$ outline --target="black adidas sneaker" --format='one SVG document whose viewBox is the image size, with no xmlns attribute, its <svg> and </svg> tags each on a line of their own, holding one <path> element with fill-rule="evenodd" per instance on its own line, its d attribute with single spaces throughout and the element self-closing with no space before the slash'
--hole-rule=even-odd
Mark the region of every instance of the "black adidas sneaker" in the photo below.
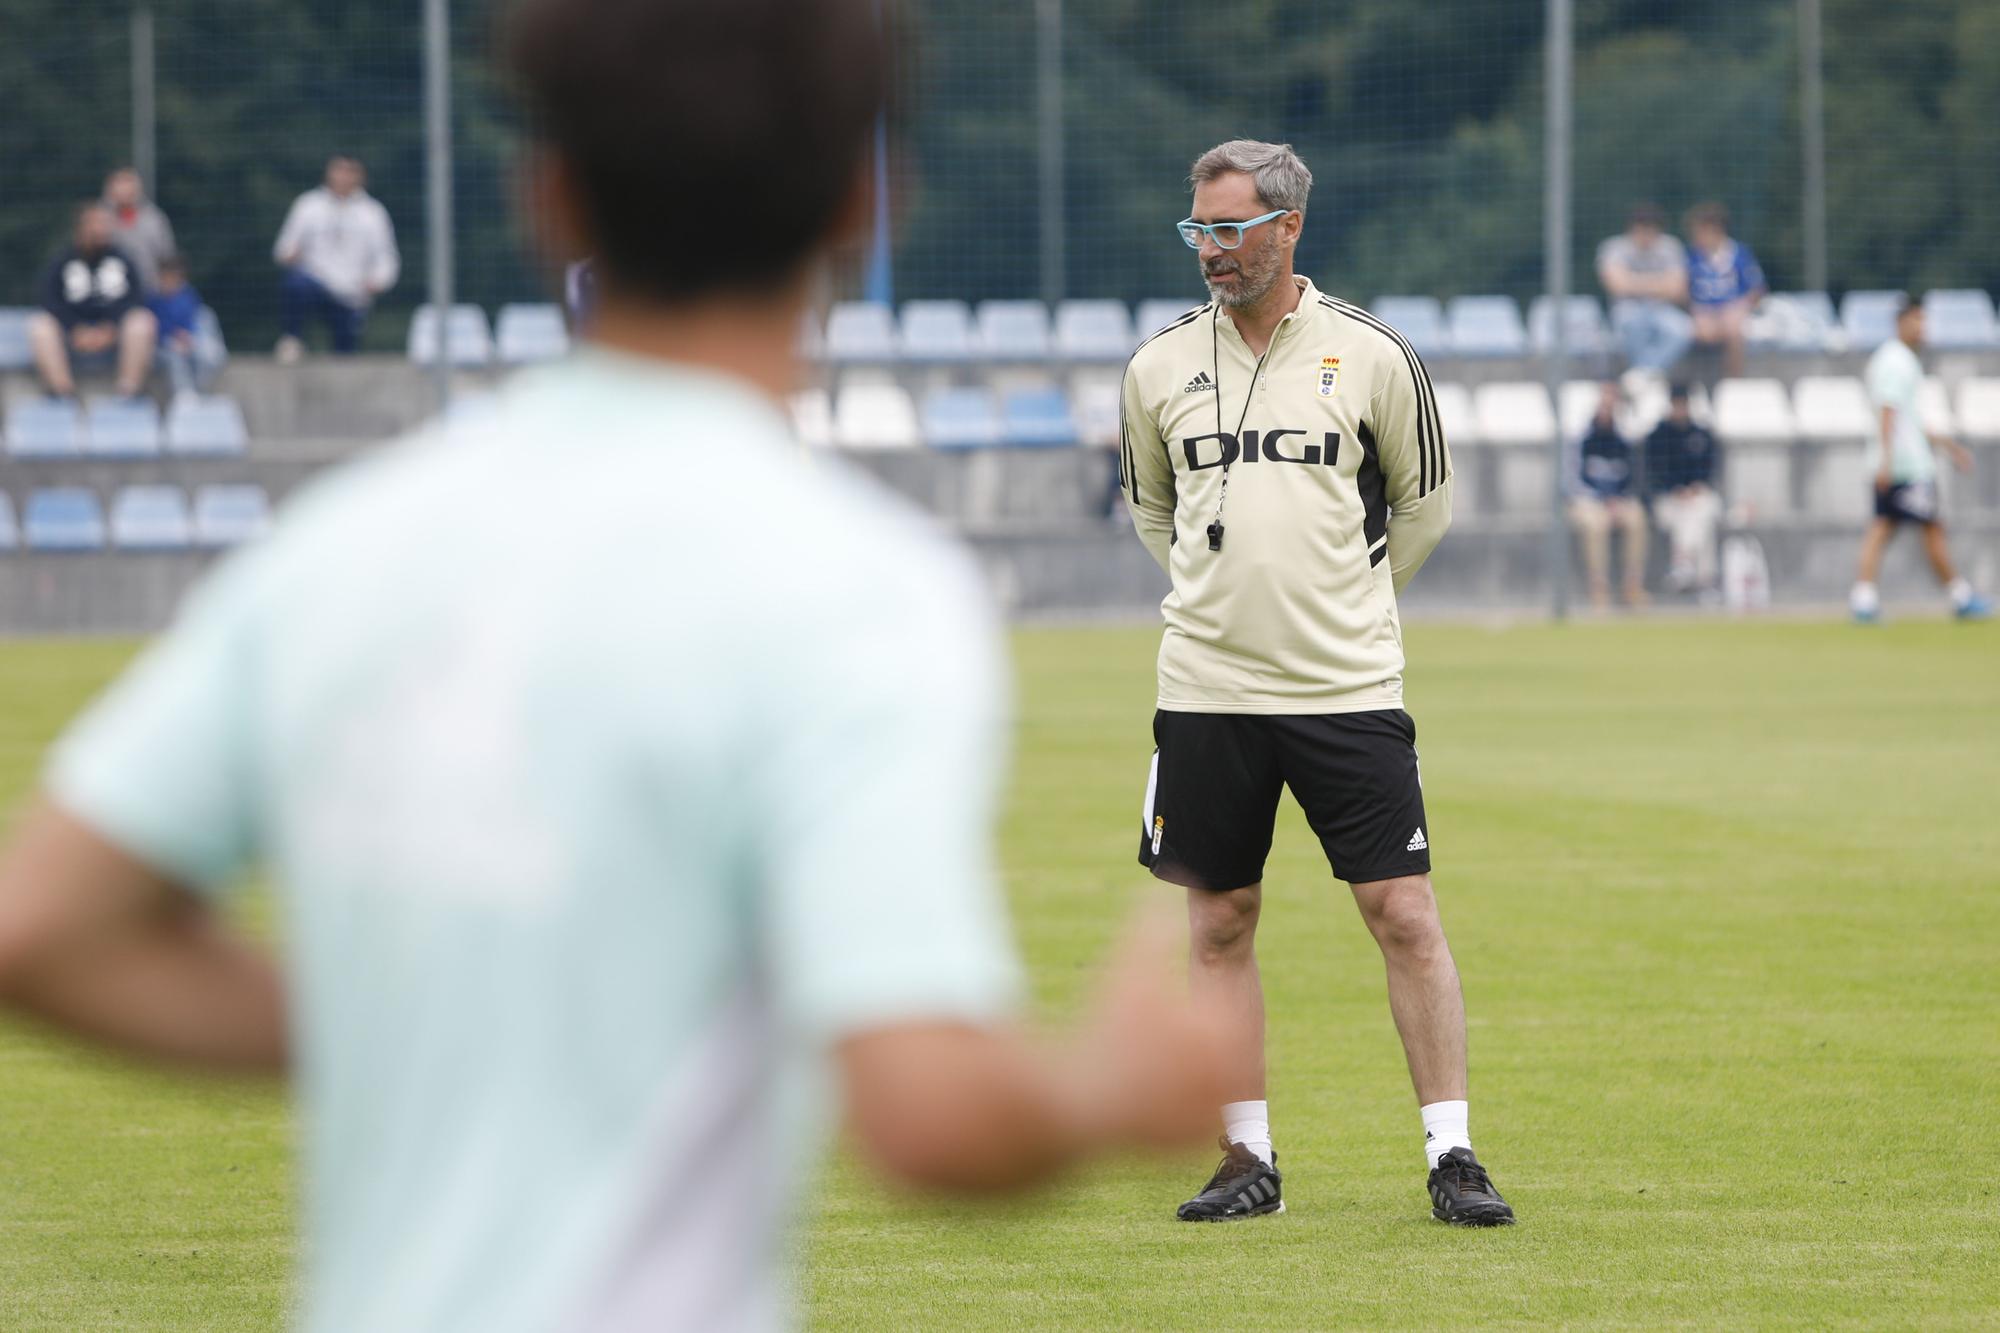
<svg viewBox="0 0 2000 1333">
<path fill-rule="evenodd" d="M 1481 1166 L 1470 1148 L 1456 1147 L 1448 1151 L 1429 1174 L 1428 1185 L 1434 1218 L 1456 1225 L 1469 1226 L 1511 1225 L 1515 1220 L 1514 1212 L 1493 1186 L 1486 1170 Z"/>
<path fill-rule="evenodd" d="M 1217 1140 L 1226 1154 L 1206 1187 L 1197 1195 L 1179 1207 L 1175 1216 L 1182 1221 L 1226 1221 L 1285 1211 L 1281 1196 L 1281 1176 L 1274 1164 L 1268 1165 L 1242 1144 L 1230 1142 L 1225 1135 Z"/>
</svg>

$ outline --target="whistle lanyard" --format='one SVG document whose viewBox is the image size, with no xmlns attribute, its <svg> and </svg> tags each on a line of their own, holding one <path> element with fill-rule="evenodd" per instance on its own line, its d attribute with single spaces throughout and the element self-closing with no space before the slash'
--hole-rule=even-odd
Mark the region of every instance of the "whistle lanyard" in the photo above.
<svg viewBox="0 0 2000 1333">
<path fill-rule="evenodd" d="M 1209 549 L 1216 552 L 1221 549 L 1224 533 L 1223 519 L 1230 473 L 1230 461 L 1225 461 L 1222 466 L 1219 494 L 1214 517 L 1207 531 Z M 1219 364 L 1219 322 L 1223 315 L 1219 308 L 1211 324 L 1212 342 L 1212 362 L 1214 371 L 1216 431 L 1219 437 L 1222 433 L 1222 383 Z M 1271 345 L 1267 343 L 1266 352 L 1258 357 L 1244 407 L 1234 437 L 1240 444 L 1244 425 L 1261 375 L 1261 369 L 1271 350 Z M 1271 344 L 1275 343 L 1277 333 L 1274 329 Z"/>
</svg>

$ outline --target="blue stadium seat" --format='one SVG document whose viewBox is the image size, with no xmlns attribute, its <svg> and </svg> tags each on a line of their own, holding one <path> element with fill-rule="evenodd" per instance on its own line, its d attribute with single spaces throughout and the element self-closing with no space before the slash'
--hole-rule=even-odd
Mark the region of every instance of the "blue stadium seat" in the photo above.
<svg viewBox="0 0 2000 1333">
<path fill-rule="evenodd" d="M 997 300 L 981 302 L 977 314 L 977 329 L 980 351 L 990 360 L 1026 361 L 1044 361 L 1049 357 L 1051 344 L 1048 310 L 1042 302 L 1033 300 Z"/>
<path fill-rule="evenodd" d="M 897 326 L 893 310 L 888 305 L 863 301 L 837 302 L 830 310 L 825 331 L 825 351 L 828 359 L 837 362 L 888 362 L 898 358 Z"/>
<path fill-rule="evenodd" d="M 1565 299 L 1567 349 L 1570 356 L 1594 356 L 1603 353 L 1607 346 L 1607 325 L 1603 310 L 1596 297 L 1586 294 L 1572 294 Z M 1528 321 L 1530 341 L 1535 353 L 1547 353 L 1553 349 L 1556 326 L 1553 316 L 1554 308 L 1546 294 L 1532 300 Z"/>
<path fill-rule="evenodd" d="M 557 359 L 567 354 L 571 342 L 561 307 L 553 303 L 508 304 L 500 310 L 496 327 L 497 358 L 504 365 L 520 365 Z"/>
<path fill-rule="evenodd" d="M 85 452 L 92 456 L 106 458 L 144 458 L 158 455 L 161 447 L 160 415 L 151 399 L 93 398 L 86 408 Z"/>
<path fill-rule="evenodd" d="M 31 368 L 32 358 L 28 335 L 28 322 L 35 312 L 33 308 L 21 307 L 0 307 L 0 370 L 17 370 Z"/>
<path fill-rule="evenodd" d="M 1524 355 L 1527 350 L 1527 338 L 1519 307 L 1512 297 L 1502 294 L 1453 297 L 1448 309 L 1447 325 L 1451 346 L 1456 355 L 1472 357 L 1507 357 Z"/>
<path fill-rule="evenodd" d="M 476 304 L 456 304 L 451 307 L 448 326 L 450 344 L 448 354 L 451 366 L 474 367 L 487 365 L 493 358 L 492 334 L 484 310 Z M 411 361 L 424 365 L 433 365 L 438 361 L 441 330 L 436 307 L 427 303 L 418 307 L 410 325 L 408 337 L 408 354 Z"/>
<path fill-rule="evenodd" d="M 1134 324 L 1138 340 L 1143 340 L 1192 310 L 1200 308 L 1205 303 L 1179 298 L 1156 298 L 1141 301 L 1137 308 Z"/>
<path fill-rule="evenodd" d="M 1846 293 L 1841 306 L 1842 326 L 1853 349 L 1862 351 L 1871 350 L 1894 336 L 1895 311 L 1903 299 L 1901 292 L 1881 290 L 1859 290 Z"/>
<path fill-rule="evenodd" d="M 1390 296 L 1379 297 L 1370 308 L 1370 313 L 1399 332 L 1422 357 L 1434 357 L 1449 351 L 1442 307 L 1436 298 L 1425 296 Z"/>
<path fill-rule="evenodd" d="M 79 487 L 59 487 L 34 491 L 27 501 L 23 524 L 26 545 L 30 550 L 53 551 L 96 551 L 104 548 L 106 537 L 105 521 L 100 503 L 94 491 Z"/>
<path fill-rule="evenodd" d="M 1070 445 L 1077 442 L 1077 430 L 1067 397 L 1060 389 L 1023 389 L 1009 392 L 1005 397 L 1002 416 L 1002 440 L 1009 445 L 1035 447 Z"/>
<path fill-rule="evenodd" d="M 0 490 L 0 550 L 10 551 L 16 549 L 20 545 L 21 537 L 12 498 L 5 492 Z"/>
<path fill-rule="evenodd" d="M 1979 289 L 1942 289 L 1930 291 L 1924 298 L 1926 344 L 1941 350 L 1986 350 L 2000 345 L 2000 329 L 1996 329 L 1994 304 L 1986 292 Z"/>
<path fill-rule="evenodd" d="M 111 545 L 122 550 L 177 551 L 189 549 L 193 540 L 192 523 L 186 494 L 178 487 L 169 485 L 140 485 L 122 488 L 114 497 L 110 517 Z"/>
<path fill-rule="evenodd" d="M 1765 346 L 1789 351 L 1818 352 L 1826 349 L 1839 326 L 1832 299 L 1824 291 L 1773 293 L 1765 298 L 1751 317 L 1747 330 L 1748 341 L 1754 346 Z"/>
<path fill-rule="evenodd" d="M 76 457 L 82 453 L 83 426 L 82 415 L 75 401 L 64 399 L 31 399 L 17 402 L 7 411 L 6 436 L 9 453 L 18 458 L 53 458 Z"/>
<path fill-rule="evenodd" d="M 196 546 L 207 548 L 229 547 L 258 538 L 268 529 L 271 520 L 269 499 L 260 486 L 231 484 L 202 486 L 194 496 L 193 539 Z"/>
<path fill-rule="evenodd" d="M 905 303 L 901 314 L 900 352 L 907 361 L 962 362 L 973 358 L 975 345 L 971 312 L 966 303 L 958 300 L 920 300 Z"/>
<path fill-rule="evenodd" d="M 201 397 L 185 394 L 176 397 L 167 410 L 164 445 L 170 455 L 240 457 L 248 448 L 248 431 L 240 408 L 234 399 L 226 396 Z"/>
<path fill-rule="evenodd" d="M 995 445 L 1001 440 L 1001 421 L 992 393 L 982 388 L 949 388 L 932 391 L 924 400 L 922 410 L 922 431 L 925 443 L 935 448 L 969 448 Z"/>
<path fill-rule="evenodd" d="M 211 307 L 204 305 L 198 309 L 195 324 L 195 336 L 198 342 L 205 344 L 213 359 L 219 362 L 227 356 L 227 346 L 218 316 Z"/>
<path fill-rule="evenodd" d="M 1121 300 L 1066 300 L 1058 304 L 1055 323 L 1055 345 L 1058 355 L 1073 362 L 1121 362 L 1130 355 L 1136 342 L 1129 311 Z"/>
</svg>

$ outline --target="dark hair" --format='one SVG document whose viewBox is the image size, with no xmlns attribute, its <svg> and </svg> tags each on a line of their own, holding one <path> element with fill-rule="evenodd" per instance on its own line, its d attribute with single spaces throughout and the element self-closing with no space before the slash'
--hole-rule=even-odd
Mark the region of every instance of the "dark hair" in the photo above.
<svg viewBox="0 0 2000 1333">
<path fill-rule="evenodd" d="M 178 253 L 166 255 L 159 260 L 157 266 L 158 273 L 163 274 L 173 273 L 185 277 L 188 271 L 185 259 Z"/>
<path fill-rule="evenodd" d="M 1664 213 L 1658 204 L 1650 202 L 1640 202 L 1631 208 L 1628 217 L 1628 226 L 1650 226 L 1657 229 L 1664 228 Z"/>
<path fill-rule="evenodd" d="M 728 290 L 767 291 L 783 286 L 828 239 L 858 180 L 887 100 L 891 74 L 886 7 L 855 0 L 526 0 L 512 18 L 509 57 L 540 136 L 568 170 L 604 285 L 670 303 Z"/>
<path fill-rule="evenodd" d="M 1681 382 L 1675 382 L 1669 388 L 1669 401 L 1688 401 L 1690 394 L 1690 390 L 1688 384 Z"/>
<path fill-rule="evenodd" d="M 1903 293 L 1899 295 L 1896 311 L 1896 318 L 1899 322 L 1903 317 L 1913 312 L 1923 313 L 1925 294 L 1920 292 L 1913 293 Z"/>
<path fill-rule="evenodd" d="M 1729 226 L 1729 215 L 1725 206 L 1718 202 L 1705 202 L 1697 204 L 1688 210 L 1686 217 L 1686 225 L 1690 231 L 1701 225 L 1712 225 L 1726 232 Z"/>
</svg>

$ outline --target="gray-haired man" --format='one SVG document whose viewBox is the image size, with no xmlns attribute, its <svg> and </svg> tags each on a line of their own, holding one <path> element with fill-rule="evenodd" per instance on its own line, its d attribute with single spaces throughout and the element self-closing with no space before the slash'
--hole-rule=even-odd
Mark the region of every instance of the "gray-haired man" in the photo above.
<svg viewBox="0 0 2000 1333">
<path fill-rule="evenodd" d="M 1449 526 L 1452 469 L 1428 375 L 1410 344 L 1387 325 L 1292 272 L 1312 175 L 1288 146 L 1237 140 L 1204 153 L 1192 166 L 1193 209 L 1178 231 L 1198 257 L 1212 299 L 1155 334 L 1137 351 L 1124 377 L 1122 463 L 1129 509 L 1142 540 L 1171 577 L 1140 859 L 1158 877 L 1187 889 L 1193 992 L 1263 1038 L 1264 1010 L 1254 946 L 1264 867 L 1281 790 L 1290 787 L 1383 950 L 1392 1008 L 1423 1112 L 1434 1216 L 1482 1226 L 1514 1219 L 1472 1154 L 1467 1128 L 1465 1020 L 1457 973 L 1437 914 L 1413 723 L 1402 707 L 1403 652 L 1395 597 Z M 1236 1099 L 1223 1107 L 1225 1158 L 1206 1188 L 1178 1210 L 1182 1220 L 1223 1220 L 1283 1210 L 1260 1060 Z"/>
</svg>

